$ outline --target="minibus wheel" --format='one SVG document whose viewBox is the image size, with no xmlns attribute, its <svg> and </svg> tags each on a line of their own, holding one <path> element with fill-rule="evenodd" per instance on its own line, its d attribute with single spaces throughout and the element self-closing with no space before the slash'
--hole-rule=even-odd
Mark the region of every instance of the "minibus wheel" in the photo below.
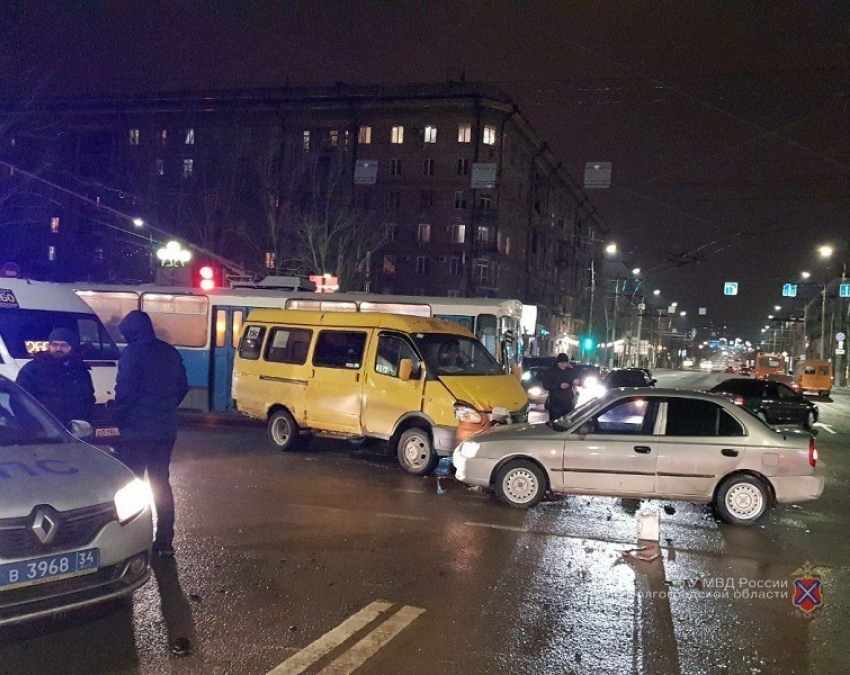
<svg viewBox="0 0 850 675">
<path fill-rule="evenodd" d="M 268 424 L 268 435 L 271 442 L 276 448 L 283 452 L 296 450 L 299 445 L 299 428 L 296 422 L 290 413 L 284 409 L 280 409 L 273 413 L 269 419 Z"/>
<path fill-rule="evenodd" d="M 434 450 L 430 434 L 426 430 L 414 427 L 406 430 L 402 433 L 397 446 L 397 457 L 403 469 L 408 473 L 415 475 L 425 475 L 431 472 L 438 464 L 439 458 Z"/>
</svg>

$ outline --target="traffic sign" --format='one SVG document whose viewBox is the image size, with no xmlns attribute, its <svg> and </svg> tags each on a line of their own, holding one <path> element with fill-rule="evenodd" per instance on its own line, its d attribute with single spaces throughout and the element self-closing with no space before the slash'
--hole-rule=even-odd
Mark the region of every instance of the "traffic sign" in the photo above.
<svg viewBox="0 0 850 675">
<path fill-rule="evenodd" d="M 839 287 L 839 293 L 840 297 L 845 298 L 850 297 L 850 283 L 841 283 Z"/>
<path fill-rule="evenodd" d="M 782 297 L 796 297 L 797 293 L 797 284 L 785 283 L 782 288 Z"/>
<path fill-rule="evenodd" d="M 835 336 L 836 340 L 840 342 L 846 340 L 846 334 L 842 332 L 838 332 Z"/>
<path fill-rule="evenodd" d="M 724 295 L 738 295 L 738 282 L 725 282 L 724 287 Z"/>
</svg>

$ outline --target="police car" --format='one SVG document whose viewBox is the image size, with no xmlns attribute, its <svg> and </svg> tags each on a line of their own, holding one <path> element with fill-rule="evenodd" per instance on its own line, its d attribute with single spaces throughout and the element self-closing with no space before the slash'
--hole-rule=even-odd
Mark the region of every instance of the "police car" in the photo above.
<svg viewBox="0 0 850 675">
<path fill-rule="evenodd" d="M 80 440 L 92 433 L 87 422 L 73 421 L 71 434 L 26 392 L 5 377 L 0 376 L 0 626 L 132 594 L 149 579 L 152 536 L 151 497 L 149 487 L 109 454 Z"/>
</svg>

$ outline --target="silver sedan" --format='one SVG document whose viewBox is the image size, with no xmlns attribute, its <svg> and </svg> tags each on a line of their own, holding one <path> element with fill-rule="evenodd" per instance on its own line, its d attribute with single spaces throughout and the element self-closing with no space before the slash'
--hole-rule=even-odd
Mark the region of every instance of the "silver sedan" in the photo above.
<svg viewBox="0 0 850 675">
<path fill-rule="evenodd" d="M 729 523 L 748 525 L 760 518 L 771 504 L 817 499 L 823 491 L 823 478 L 814 475 L 817 453 L 813 435 L 800 429 L 773 428 L 723 396 L 679 390 L 613 389 L 552 423 L 501 427 L 471 436 L 453 451 L 457 478 L 466 483 L 492 489 L 512 507 L 527 508 L 538 504 L 547 491 L 566 494 L 601 495 L 635 498 L 659 498 L 713 504 L 719 516 Z"/>
<path fill-rule="evenodd" d="M 151 490 L 118 460 L 75 437 L 22 389 L 0 375 L 0 626 L 129 595 L 150 578 L 150 553 L 152 538 Z M 92 433 L 89 423 L 74 421 L 73 426 L 77 437 Z"/>
</svg>

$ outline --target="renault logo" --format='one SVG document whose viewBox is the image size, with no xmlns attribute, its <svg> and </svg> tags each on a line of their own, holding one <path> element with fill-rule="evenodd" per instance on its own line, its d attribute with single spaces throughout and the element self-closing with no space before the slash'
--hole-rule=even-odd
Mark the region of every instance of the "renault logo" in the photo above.
<svg viewBox="0 0 850 675">
<path fill-rule="evenodd" d="M 58 522 L 55 515 L 51 514 L 49 510 L 45 508 L 39 508 L 36 512 L 33 520 L 32 529 L 39 540 L 42 544 L 47 544 L 52 541 L 58 529 Z"/>
</svg>

